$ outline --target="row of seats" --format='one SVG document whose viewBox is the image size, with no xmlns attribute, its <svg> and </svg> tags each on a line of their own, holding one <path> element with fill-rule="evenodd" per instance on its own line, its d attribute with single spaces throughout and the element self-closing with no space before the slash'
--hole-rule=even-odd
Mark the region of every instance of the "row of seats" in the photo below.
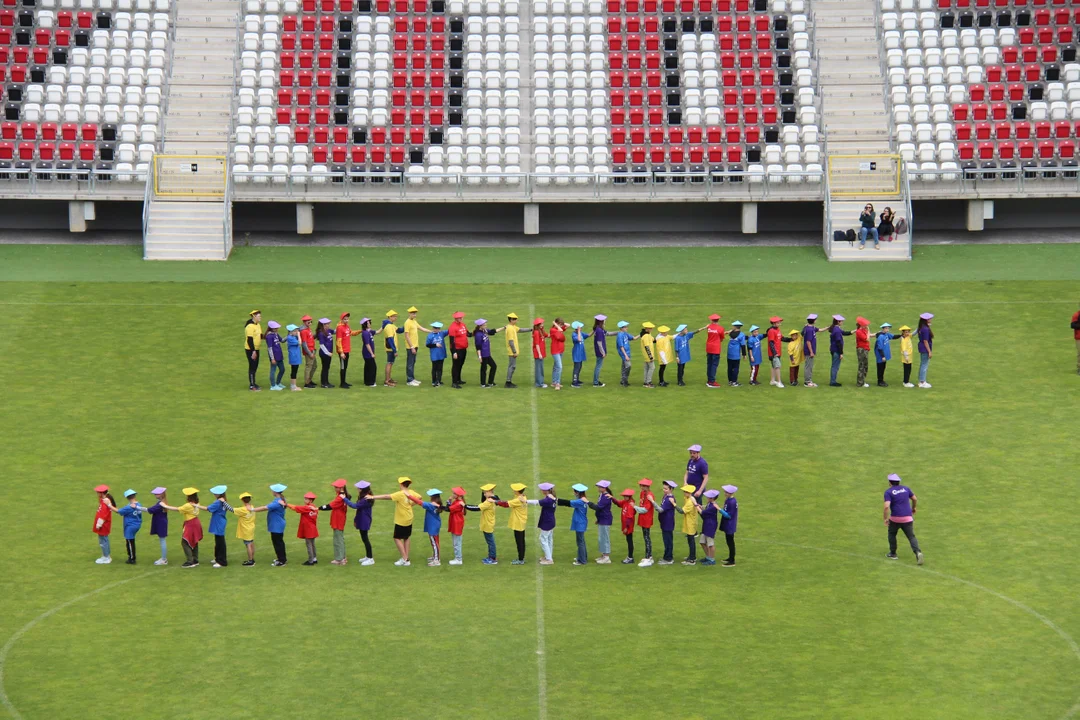
<svg viewBox="0 0 1080 720">
<path fill-rule="evenodd" d="M 63 11 L 84 10 L 82 11 L 106 10 L 170 13 L 170 0 L 22 0 L 22 4 L 27 7 L 35 7 L 45 10 L 51 10 L 58 9 Z M 14 6 L 14 2 L 5 2 L 4 6 Z"/>
</svg>

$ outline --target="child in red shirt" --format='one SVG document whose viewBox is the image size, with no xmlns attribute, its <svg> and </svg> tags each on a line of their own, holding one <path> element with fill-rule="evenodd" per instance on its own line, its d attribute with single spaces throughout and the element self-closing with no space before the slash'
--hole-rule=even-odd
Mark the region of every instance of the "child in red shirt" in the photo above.
<svg viewBox="0 0 1080 720">
<path fill-rule="evenodd" d="M 94 488 L 98 498 L 98 506 L 95 516 L 93 531 L 99 538 L 99 545 L 103 556 L 95 560 L 96 564 L 111 564 L 110 536 L 111 532 L 112 513 L 116 508 L 116 504 L 107 485 L 100 485 Z"/>
<path fill-rule="evenodd" d="M 856 329 L 855 334 L 858 366 L 856 387 L 870 387 L 865 381 L 868 370 L 868 358 L 870 350 L 870 338 L 875 337 L 877 333 L 870 333 L 868 329 L 869 327 L 869 320 L 860 316 L 856 320 Z"/>
<path fill-rule="evenodd" d="M 330 562 L 336 565 L 347 565 L 345 546 L 345 526 L 347 519 L 347 506 L 345 500 L 351 498 L 346 488 L 346 479 L 337 479 L 332 484 L 336 493 L 334 500 L 319 507 L 319 511 L 330 511 L 330 522 L 332 533 L 335 559 Z"/>
<path fill-rule="evenodd" d="M 626 539 L 628 551 L 627 556 L 622 562 L 624 564 L 634 564 L 634 543 L 633 539 L 635 524 L 635 518 L 638 512 L 634 499 L 634 490 L 627 488 L 622 491 L 621 495 L 622 499 L 613 499 L 613 503 L 622 508 L 621 519 L 621 529 Z"/>
<path fill-rule="evenodd" d="M 448 508 L 449 513 L 448 530 L 452 538 L 454 558 L 449 561 L 449 565 L 462 565 L 462 538 L 465 520 L 465 490 L 460 487 L 452 487 L 452 496 Z"/>
<path fill-rule="evenodd" d="M 561 390 L 562 358 L 565 347 L 565 330 L 568 326 L 562 321 L 561 317 L 556 317 L 549 332 L 549 336 L 551 341 L 550 348 L 550 353 L 553 362 L 552 367 L 551 384 L 554 389 Z"/>
<path fill-rule="evenodd" d="M 313 504 L 316 494 L 308 491 L 304 496 L 306 503 L 302 505 L 288 505 L 289 508 L 300 514 L 300 520 L 298 528 L 297 537 L 305 540 L 308 556 L 308 560 L 301 564 L 310 566 L 317 564 L 315 540 L 319 535 L 317 527 L 317 520 L 320 509 Z"/>
<path fill-rule="evenodd" d="M 638 564 L 642 567 L 653 566 L 651 536 L 651 530 L 654 520 L 654 510 L 657 505 L 651 489 L 652 481 L 644 477 L 639 483 L 640 490 L 638 506 L 645 511 L 639 513 L 637 520 L 638 525 L 641 529 L 645 545 L 645 558 Z"/>
</svg>

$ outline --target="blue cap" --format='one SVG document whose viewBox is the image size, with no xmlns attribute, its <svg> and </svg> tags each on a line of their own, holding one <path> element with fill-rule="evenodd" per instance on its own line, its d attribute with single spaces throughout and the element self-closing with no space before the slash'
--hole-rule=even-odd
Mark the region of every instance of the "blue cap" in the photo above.
<svg viewBox="0 0 1080 720">
<path fill-rule="evenodd" d="M 284 492 L 287 488 L 287 486 L 279 483 L 280 484 L 271 485 L 269 489 L 273 492 L 280 493 Z"/>
<path fill-rule="evenodd" d="M 617 327 L 622 328 L 628 327 L 631 324 L 626 321 L 622 320 L 624 321 L 620 321 L 617 323 Z"/>
<path fill-rule="evenodd" d="M 443 327 L 443 323 L 437 321 L 432 323 L 431 324 L 432 327 L 438 329 Z"/>
<path fill-rule="evenodd" d="M 427 495 L 430 497 L 438 496 L 442 494 L 441 490 L 433 488 L 427 491 Z"/>
<path fill-rule="evenodd" d="M 584 327 L 583 323 L 582 323 L 578 321 L 573 321 L 570 326 L 574 329 L 580 329 Z"/>
<path fill-rule="evenodd" d="M 891 328 L 892 327 L 891 323 L 885 322 L 887 323 L 882 323 L 880 326 L 881 329 L 887 328 Z"/>
<path fill-rule="evenodd" d="M 687 328 L 687 324 L 681 324 L 679 325 L 678 325 L 675 331 L 678 333 L 681 332 Z"/>
<path fill-rule="evenodd" d="M 739 326 L 739 327 L 743 326 L 743 322 L 737 320 L 732 323 L 732 326 Z"/>
<path fill-rule="evenodd" d="M 129 489 L 124 492 L 124 497 L 127 498 L 136 495 L 136 491 L 132 489 Z"/>
<path fill-rule="evenodd" d="M 752 325 L 749 330 L 751 333 L 752 331 L 760 329 L 759 326 L 755 325 Z"/>
<path fill-rule="evenodd" d="M 296 330 L 300 328 L 294 324 L 288 324 L 285 329 L 289 332 L 295 331 Z"/>
<path fill-rule="evenodd" d="M 572 489 L 578 492 L 585 492 L 589 489 L 586 486 L 580 483 L 572 485 Z"/>
<path fill-rule="evenodd" d="M 211 488 L 210 489 L 211 494 L 217 495 L 221 495 L 227 492 L 227 485 L 219 485 Z"/>
</svg>

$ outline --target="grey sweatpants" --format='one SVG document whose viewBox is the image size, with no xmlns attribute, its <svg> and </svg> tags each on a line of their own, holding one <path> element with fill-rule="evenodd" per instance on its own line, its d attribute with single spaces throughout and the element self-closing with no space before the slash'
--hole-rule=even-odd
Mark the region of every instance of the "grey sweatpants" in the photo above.
<svg viewBox="0 0 1080 720">
<path fill-rule="evenodd" d="M 651 362 L 644 362 L 644 384 L 651 384 L 653 381 L 653 377 L 656 365 L 655 361 Z"/>
<path fill-rule="evenodd" d="M 811 356 L 806 356 L 804 360 L 804 365 L 805 383 L 809 384 L 813 382 L 812 380 L 815 357 Z"/>
<path fill-rule="evenodd" d="M 506 383 L 511 383 L 513 375 L 516 369 L 517 356 L 509 356 L 508 360 L 506 378 Z"/>
<path fill-rule="evenodd" d="M 335 560 L 340 561 L 344 560 L 346 557 L 346 553 L 344 531 L 335 529 L 332 531 L 334 555 Z"/>
<path fill-rule="evenodd" d="M 628 384 L 629 376 L 631 368 L 631 361 L 629 360 L 623 359 L 621 369 L 621 384 L 626 385 Z"/>
</svg>

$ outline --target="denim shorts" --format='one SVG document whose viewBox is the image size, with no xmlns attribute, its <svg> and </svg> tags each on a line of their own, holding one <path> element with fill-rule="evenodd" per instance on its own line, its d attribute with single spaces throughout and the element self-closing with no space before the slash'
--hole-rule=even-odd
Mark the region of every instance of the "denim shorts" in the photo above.
<svg viewBox="0 0 1080 720">
<path fill-rule="evenodd" d="M 249 546 L 253 544 L 254 542 L 254 540 L 243 540 L 243 542 L 245 546 Z"/>
<path fill-rule="evenodd" d="M 389 365 L 396 361 L 397 353 L 388 351 L 386 354 L 386 361 Z"/>
</svg>

